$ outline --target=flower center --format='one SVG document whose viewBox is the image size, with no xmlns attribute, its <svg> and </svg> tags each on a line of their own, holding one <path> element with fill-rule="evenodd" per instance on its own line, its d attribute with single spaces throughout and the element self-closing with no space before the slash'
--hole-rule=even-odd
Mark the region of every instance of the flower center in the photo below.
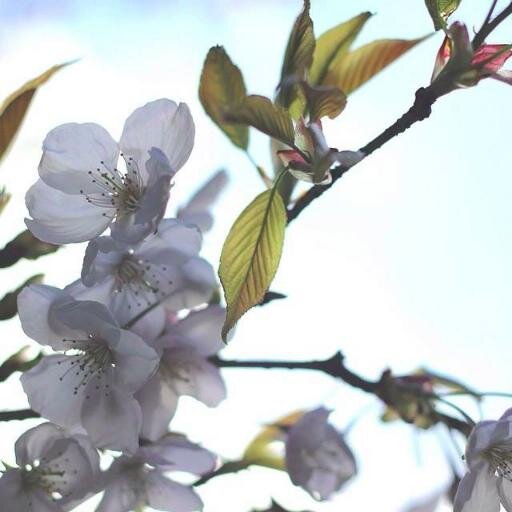
<svg viewBox="0 0 512 512">
<path fill-rule="evenodd" d="M 115 366 L 113 355 L 107 344 L 100 340 L 95 339 L 91 334 L 84 340 L 78 339 L 63 339 L 63 341 L 72 343 L 74 347 L 73 352 L 66 360 L 58 362 L 58 365 L 69 366 L 59 378 L 62 383 L 70 375 L 73 379 L 73 394 L 77 395 L 81 388 L 86 386 L 93 377 L 97 379 L 96 389 L 100 389 L 101 380 L 108 369 Z M 105 383 L 106 392 L 108 397 L 109 385 Z M 67 355 L 70 351 L 65 352 Z"/>
<path fill-rule="evenodd" d="M 487 457 L 490 463 L 491 467 L 497 475 L 502 477 L 508 480 L 512 481 L 512 448 L 496 446 L 489 449 L 487 453 Z"/>
<path fill-rule="evenodd" d="M 23 481 L 28 487 L 42 490 L 51 498 L 55 500 L 62 498 L 65 494 L 65 490 L 64 486 L 66 483 L 66 471 L 59 469 L 58 464 L 52 465 L 52 462 L 41 466 L 40 461 L 35 461 L 32 465 L 28 465 L 22 469 Z"/>
<path fill-rule="evenodd" d="M 152 304 L 156 299 L 166 296 L 169 292 L 173 282 L 168 275 L 168 267 L 164 265 L 158 265 L 153 263 L 146 259 L 138 258 L 136 255 L 127 253 L 123 258 L 117 268 L 116 293 L 125 292 L 133 296 L 133 303 L 139 307 L 143 307 L 143 302 L 148 306 Z M 132 304 L 128 302 L 128 309 L 132 309 Z"/>
<path fill-rule="evenodd" d="M 144 192 L 145 188 L 141 174 L 135 161 L 130 156 L 126 162 L 127 171 L 123 173 L 116 168 L 112 171 L 105 167 L 104 161 L 100 161 L 100 166 L 93 170 L 87 171 L 91 181 L 99 190 L 93 193 L 87 194 L 82 190 L 79 191 L 86 199 L 88 203 L 92 204 L 99 207 L 115 210 L 111 218 L 122 217 L 134 212 L 138 209 L 140 200 Z M 107 212 L 102 214 L 107 217 Z"/>
</svg>

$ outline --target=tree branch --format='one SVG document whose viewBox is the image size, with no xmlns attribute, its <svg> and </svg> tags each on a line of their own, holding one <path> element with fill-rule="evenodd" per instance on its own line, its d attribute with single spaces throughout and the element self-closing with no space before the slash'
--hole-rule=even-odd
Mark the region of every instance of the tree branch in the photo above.
<svg viewBox="0 0 512 512">
<path fill-rule="evenodd" d="M 34 411 L 30 409 L 21 409 L 23 410 L 7 411 L 0 411 L 0 421 L 22 420 L 32 418 L 37 418 L 41 416 Z"/>
<path fill-rule="evenodd" d="M 209 359 L 217 366 L 225 368 L 253 368 L 274 369 L 278 368 L 287 369 L 299 369 L 321 371 L 329 375 L 342 380 L 351 386 L 369 393 L 377 393 L 379 386 L 379 382 L 370 381 L 363 378 L 346 368 L 344 364 L 344 357 L 341 352 L 337 352 L 334 356 L 326 360 L 310 361 L 305 362 L 293 361 L 249 361 L 227 360 L 214 356 Z"/>
<path fill-rule="evenodd" d="M 257 360 L 249 361 L 227 360 L 214 356 L 210 357 L 210 361 L 220 368 L 249 368 L 272 369 L 296 369 L 320 371 L 341 380 L 352 387 L 374 395 L 387 405 L 397 407 L 396 401 L 401 399 L 400 391 L 409 395 L 413 394 L 422 399 L 444 401 L 442 397 L 429 393 L 425 393 L 416 387 L 397 382 L 389 370 L 385 370 L 378 381 L 367 380 L 348 369 L 344 363 L 344 356 L 340 351 L 329 359 L 312 361 L 275 361 Z M 450 429 L 454 429 L 468 436 L 473 426 L 466 421 L 435 411 L 436 417 Z M 461 413 L 466 420 L 465 413 Z"/>
<path fill-rule="evenodd" d="M 394 123 L 366 145 L 359 150 L 368 156 L 398 135 L 402 133 L 416 123 L 429 117 L 431 113 L 431 108 L 438 96 L 432 87 L 428 86 L 417 90 L 414 103 L 406 113 Z M 305 208 L 333 186 L 336 181 L 343 176 L 349 169 L 340 166 L 331 171 L 332 181 L 329 185 L 324 186 L 320 185 L 316 185 L 310 188 L 304 195 L 299 198 L 291 209 L 287 213 L 289 223 L 296 219 Z"/>
</svg>

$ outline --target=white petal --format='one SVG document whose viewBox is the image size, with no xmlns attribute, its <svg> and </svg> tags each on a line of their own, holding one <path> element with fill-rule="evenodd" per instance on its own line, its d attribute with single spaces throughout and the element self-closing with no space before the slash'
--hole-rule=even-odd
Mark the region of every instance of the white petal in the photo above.
<svg viewBox="0 0 512 512">
<path fill-rule="evenodd" d="M 90 242 L 87 247 L 84 256 L 81 277 L 83 283 L 87 286 L 91 286 L 96 283 L 103 280 L 107 276 L 113 274 L 120 263 L 124 254 L 118 248 L 116 242 L 110 237 L 104 236 L 95 239 Z"/>
<path fill-rule="evenodd" d="M 159 362 L 159 355 L 136 334 L 126 330 L 121 330 L 117 341 L 108 343 L 114 354 L 115 364 L 116 382 L 125 390 L 132 393 L 140 389 L 156 370 Z"/>
<path fill-rule="evenodd" d="M 84 496 L 92 487 L 99 465 L 99 457 L 96 458 L 95 466 L 91 466 L 91 462 L 88 456 L 84 451 L 81 445 L 73 438 L 56 440 L 45 455 L 45 459 L 41 461 L 40 468 L 48 474 L 45 478 L 45 482 L 53 485 L 54 490 L 68 499 L 69 498 L 77 499 Z"/>
<path fill-rule="evenodd" d="M 150 224 L 152 233 L 156 231 L 158 224 L 164 216 L 170 194 L 170 177 L 166 176 L 160 176 L 155 182 L 148 185 L 143 195 L 139 201 L 139 205 L 134 217 L 134 222 L 136 226 Z"/>
<path fill-rule="evenodd" d="M 180 395 L 188 395 L 193 397 L 210 407 L 216 407 L 226 396 L 226 388 L 219 369 L 204 358 L 191 351 L 182 349 L 172 349 L 164 351 L 161 364 L 165 365 L 170 371 L 170 375 L 177 375 L 172 381 L 172 385 L 175 391 Z"/>
<path fill-rule="evenodd" d="M 338 488 L 338 482 L 335 474 L 326 470 L 318 469 L 314 469 L 305 487 L 314 498 L 320 500 L 327 500 Z"/>
<path fill-rule="evenodd" d="M 81 375 L 77 376 L 70 365 L 73 357 L 62 355 L 46 356 L 33 368 L 23 373 L 20 379 L 32 409 L 51 421 L 59 425 L 71 428 L 80 423 L 80 413 L 83 400 L 83 396 L 81 392 L 74 394 L 75 387 L 80 386 L 82 379 Z"/>
<path fill-rule="evenodd" d="M 175 219 L 163 219 L 158 226 L 158 231 L 153 235 L 147 238 L 136 251 L 136 254 L 141 256 L 155 263 L 166 264 L 183 264 L 190 258 L 198 255 L 202 244 L 202 236 L 198 229 Z"/>
<path fill-rule="evenodd" d="M 169 325 L 166 334 L 165 339 L 169 340 L 169 346 L 181 346 L 188 347 L 202 355 L 207 356 L 215 354 L 225 346 L 221 338 L 221 330 L 225 320 L 226 312 L 221 306 L 213 305 L 202 310 L 190 313 L 186 318 L 173 325 Z"/>
<path fill-rule="evenodd" d="M 498 480 L 498 491 L 500 498 L 501 503 L 507 512 L 512 512 L 512 482 L 506 478 L 500 477 Z"/>
<path fill-rule="evenodd" d="M 71 299 L 68 294 L 59 289 L 45 285 L 31 285 L 24 288 L 18 297 L 18 310 L 22 327 L 26 335 L 43 345 L 48 345 L 57 350 L 70 348 L 69 344 L 62 340 L 67 336 L 62 325 L 58 325 L 54 316 L 51 312 L 53 304 Z"/>
<path fill-rule="evenodd" d="M 217 457 L 212 453 L 196 444 L 191 442 L 183 435 L 173 433 L 169 433 L 156 442 L 140 448 L 138 454 L 145 462 L 169 471 L 183 471 L 198 475 L 209 473 L 214 470 L 217 463 Z"/>
<path fill-rule="evenodd" d="M 88 335 L 92 335 L 98 341 L 107 343 L 112 339 L 115 343 L 119 337 L 119 328 L 114 318 L 106 306 L 95 301 L 80 301 L 72 300 L 60 305 L 56 305 L 51 309 L 57 322 L 81 333 L 83 335 L 75 338 L 87 341 Z"/>
<path fill-rule="evenodd" d="M 120 145 L 124 154 L 135 159 L 141 173 L 145 172 L 145 164 L 149 157 L 148 151 L 154 147 L 160 149 L 167 157 L 173 171 L 177 172 L 186 162 L 191 152 L 194 141 L 194 124 L 189 110 L 186 104 L 182 103 L 177 106 L 175 102 L 167 99 L 161 99 L 149 103 L 137 109 L 128 117 L 121 136 Z"/>
<path fill-rule="evenodd" d="M 66 194 L 46 185 L 42 180 L 38 180 L 28 191 L 25 198 L 27 208 L 32 219 L 25 220 L 28 229 L 39 239 L 49 243 L 60 244 L 88 241 L 100 235 L 104 231 L 111 221 L 109 209 L 102 208 L 88 203 L 84 197 Z"/>
<path fill-rule="evenodd" d="M 49 132 L 43 143 L 43 155 L 39 167 L 39 174 L 42 180 L 48 185 L 69 194 L 89 193 L 98 191 L 102 192 L 98 184 L 93 182 L 94 177 L 106 172 L 111 173 L 116 167 L 119 154 L 118 145 L 104 128 L 94 123 L 79 124 L 75 123 L 69 123 L 57 127 Z"/>
<path fill-rule="evenodd" d="M 111 386 L 107 388 L 104 381 L 100 382 L 91 379 L 86 389 L 87 393 L 82 410 L 81 422 L 95 447 L 122 451 L 132 455 L 137 451 L 139 444 L 139 437 L 142 420 L 140 406 L 130 394 Z"/>
<path fill-rule="evenodd" d="M 221 170 L 214 175 L 211 179 L 200 188 L 184 207 L 180 208 L 177 215 L 178 219 L 182 220 L 186 222 L 198 225 L 202 232 L 210 230 L 213 223 L 213 218 L 210 212 L 211 208 L 226 185 L 228 181 L 227 175 L 225 171 Z"/>
<path fill-rule="evenodd" d="M 454 502 L 454 512 L 499 512 L 500 508 L 500 501 L 497 488 L 497 479 L 486 464 L 481 464 L 479 467 L 467 473 L 462 479 L 458 487 Z"/>
<path fill-rule="evenodd" d="M 124 216 L 117 220 L 112 224 L 110 233 L 112 238 L 121 243 L 131 246 L 136 245 L 142 241 L 146 237 L 155 231 L 156 227 L 151 222 L 142 224 L 135 224 L 135 216 L 133 213 Z"/>
<path fill-rule="evenodd" d="M 133 482 L 128 478 L 123 478 L 121 475 L 110 483 L 106 488 L 101 501 L 97 507 L 95 512 L 128 512 L 134 509 L 138 503 L 138 496 L 133 486 Z"/>
<path fill-rule="evenodd" d="M 157 471 L 150 471 L 146 478 L 146 493 L 149 506 L 158 510 L 169 512 L 192 512 L 202 510 L 203 506 L 202 501 L 192 487 L 178 483 L 166 478 Z"/>
<path fill-rule="evenodd" d="M 100 283 L 90 287 L 84 286 L 81 280 L 77 280 L 66 287 L 65 291 L 75 299 L 82 301 L 95 301 L 107 305 L 114 315 L 117 321 L 121 323 L 114 313 L 111 307 L 111 299 L 114 295 L 116 287 L 115 279 L 115 275 L 108 275 L 103 278 Z"/>
<path fill-rule="evenodd" d="M 170 422 L 176 411 L 178 400 L 178 396 L 174 390 L 164 381 L 161 375 L 157 373 L 144 385 L 142 389 L 134 395 L 141 407 L 143 420 L 141 436 L 146 439 L 153 441 L 160 439 L 167 431 Z"/>
<path fill-rule="evenodd" d="M 145 342 L 151 346 L 154 341 L 161 335 L 164 329 L 166 317 L 165 311 L 163 307 L 157 306 L 147 313 L 130 328 L 130 330 L 142 338 Z M 131 316 L 132 317 L 136 316 L 132 311 Z"/>
<path fill-rule="evenodd" d="M 15 444 L 16 461 L 18 466 L 22 467 L 26 465 L 31 464 L 36 460 L 41 459 L 50 448 L 55 441 L 63 438 L 64 434 L 63 430 L 51 423 L 44 423 L 27 431 L 19 437 Z"/>
<path fill-rule="evenodd" d="M 181 284 L 179 290 L 174 293 L 165 303 L 171 310 L 176 311 L 183 309 L 190 309 L 205 303 L 210 299 L 217 284 L 214 268 L 205 260 L 197 257 L 189 259 L 191 260 L 181 267 Z"/>
</svg>

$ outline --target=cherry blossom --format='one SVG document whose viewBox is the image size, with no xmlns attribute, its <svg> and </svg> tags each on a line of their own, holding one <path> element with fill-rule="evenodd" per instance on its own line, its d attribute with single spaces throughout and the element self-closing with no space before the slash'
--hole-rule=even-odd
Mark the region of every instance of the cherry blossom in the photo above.
<svg viewBox="0 0 512 512">
<path fill-rule="evenodd" d="M 213 217 L 210 211 L 211 208 L 226 185 L 228 180 L 225 170 L 219 171 L 200 188 L 184 206 L 179 208 L 177 214 L 177 218 L 187 223 L 191 223 L 197 226 L 203 233 L 209 231 L 213 225 Z"/>
<path fill-rule="evenodd" d="M 218 368 L 206 359 L 224 347 L 221 337 L 221 330 L 225 317 L 225 310 L 219 306 L 212 305 L 202 310 L 190 313 L 187 317 L 175 323 L 169 323 L 163 336 L 157 340 L 155 345 L 162 354 L 158 371 L 135 395 L 141 406 L 143 415 L 142 437 L 152 440 L 160 438 L 167 430 L 168 425 L 175 413 L 179 397 L 183 395 L 190 395 L 210 407 L 216 407 L 226 396 L 226 388 Z"/>
<path fill-rule="evenodd" d="M 286 456 L 286 468 L 293 483 L 302 487 L 316 499 L 321 500 L 326 500 L 356 474 L 356 463 L 352 452 L 345 442 L 343 435 L 327 422 L 330 411 L 321 407 L 303 415 L 290 429 L 287 436 L 285 452 Z"/>
<path fill-rule="evenodd" d="M 115 461 L 105 476 L 105 493 L 95 512 L 126 512 L 147 506 L 157 510 L 173 512 L 191 512 L 201 510 L 203 506 L 201 500 L 191 486 L 181 484 L 172 480 L 166 476 L 166 472 L 179 471 L 200 475 L 212 471 L 216 464 L 216 457 L 210 452 L 187 440 L 184 436 L 177 434 L 168 434 L 161 439 L 154 443 L 141 447 L 133 457 L 122 456 Z"/>
<path fill-rule="evenodd" d="M 169 196 L 171 180 L 177 171 L 185 164 L 192 150 L 194 139 L 194 124 L 187 105 L 161 98 L 135 110 L 127 120 L 118 145 L 105 129 L 94 123 L 79 124 L 75 123 L 64 124 L 52 130 L 47 136 L 43 144 L 43 154 L 39 167 L 39 179 L 29 190 L 26 196 L 26 202 L 31 218 L 26 220 L 27 226 L 37 238 L 47 242 L 59 244 L 92 240 L 111 226 L 111 236 L 121 242 L 136 243 L 155 230 L 164 213 Z M 118 165 L 120 150 L 127 170 L 119 170 Z"/>
<path fill-rule="evenodd" d="M 499 512 L 501 504 L 508 511 L 512 511 L 512 410 L 508 409 L 498 421 L 484 421 L 477 424 L 473 430 L 468 440 L 465 457 L 468 471 L 460 482 L 454 502 L 454 512 Z"/>
<path fill-rule="evenodd" d="M 22 375 L 21 381 L 31 407 L 43 416 L 61 426 L 71 428 L 82 428 L 90 437 L 95 446 L 133 453 L 138 447 L 138 440 L 142 421 L 140 408 L 133 395 L 148 379 L 154 372 L 158 364 L 158 354 L 134 333 L 121 329 L 105 306 L 93 301 L 77 301 L 59 289 L 43 285 L 31 285 L 22 291 L 18 299 L 18 306 L 22 327 L 26 334 L 39 343 L 65 353 L 46 356 L 33 368 Z"/>
<path fill-rule="evenodd" d="M 164 303 L 177 310 L 183 307 L 192 308 L 204 303 L 210 298 L 217 285 L 213 268 L 198 255 L 203 240 L 197 227 L 172 219 L 165 219 L 160 224 L 156 233 L 150 235 L 142 242 L 132 248 L 120 243 L 108 236 L 100 237 L 90 242 L 85 253 L 81 278 L 65 288 L 67 293 L 80 300 L 93 300 L 107 305 L 119 323 L 123 326 L 156 302 L 162 302 L 139 320 L 133 329 L 147 341 L 153 339 L 162 333 L 165 321 Z"/>
<path fill-rule="evenodd" d="M 8 468 L 0 480 L 0 501 L 3 510 L 21 512 L 62 512 L 62 505 L 69 501 L 82 497 L 89 489 L 99 472 L 99 456 L 86 437 L 81 435 L 71 436 L 57 426 L 50 423 L 44 423 L 24 433 L 16 442 L 15 451 L 18 468 Z"/>
</svg>

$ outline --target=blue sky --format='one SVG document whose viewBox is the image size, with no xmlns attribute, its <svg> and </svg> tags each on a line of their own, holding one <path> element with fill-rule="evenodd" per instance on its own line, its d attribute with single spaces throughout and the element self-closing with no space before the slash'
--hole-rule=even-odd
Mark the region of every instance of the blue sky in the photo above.
<svg viewBox="0 0 512 512">
<path fill-rule="evenodd" d="M 511 89 L 490 79 L 476 88 L 457 92 L 437 101 L 430 119 L 414 127 L 355 168 L 289 228 L 280 269 L 272 288 L 287 294 L 288 299 L 251 311 L 241 322 L 225 357 L 308 359 L 326 357 L 342 349 L 350 367 L 374 379 L 388 366 L 401 375 L 423 365 L 456 377 L 481 390 L 511 391 L 510 369 L 512 262 L 512 211 L 509 198 L 512 182 L 508 123 L 512 114 Z M 242 69 L 250 92 L 273 95 L 288 31 L 301 6 L 299 1 L 174 0 L 89 2 L 25 1 L 0 3 L 0 64 L 6 73 L 0 86 L 2 96 L 55 62 L 81 58 L 40 91 L 14 148 L 2 165 L 2 181 L 15 197 L 2 219 L 4 238 L 9 239 L 23 229 L 23 194 L 36 177 L 41 143 L 48 130 L 66 121 L 97 121 L 118 137 L 124 120 L 135 107 L 162 96 L 189 103 L 197 125 L 196 145 L 190 161 L 177 177 L 169 214 L 215 170 L 224 166 L 232 182 L 217 206 L 217 227 L 205 239 L 204 253 L 215 266 L 224 237 L 237 214 L 263 187 L 245 156 L 234 148 L 204 114 L 197 99 L 198 78 L 208 47 L 221 43 Z M 410 501 L 424 497 L 445 485 L 450 476 L 438 438 L 449 444 L 444 432 L 419 433 L 404 425 L 381 425 L 378 420 L 381 408 L 376 401 L 323 376 L 304 372 L 226 370 L 230 398 L 215 412 L 186 400 L 174 425 L 223 455 L 237 457 L 260 425 L 295 408 L 312 407 L 322 403 L 335 409 L 333 419 L 342 427 L 361 416 L 348 437 L 360 461 L 360 477 L 331 503 L 318 505 L 288 483 L 285 476 L 269 470 L 254 470 L 214 481 L 203 489 L 207 512 L 248 510 L 264 506 L 271 494 L 291 508 L 325 511 L 377 508 L 381 512 L 398 512 Z M 352 150 L 365 144 L 407 109 L 417 88 L 428 83 L 441 35 L 436 34 L 351 96 L 342 117 L 325 125 L 330 145 Z M 422 2 L 363 0 L 312 0 L 316 34 L 366 9 L 375 13 L 356 44 L 384 37 L 417 37 L 431 32 L 431 24 Z M 9 289 L 36 271 L 44 271 L 50 284 L 63 286 L 78 276 L 83 246 L 74 246 L 37 263 L 21 262 L 2 278 Z M 15 319 L 2 325 L 4 341 L 0 354 L 5 357 L 26 341 Z M 471 27 L 479 25 L 488 2 L 465 0 L 457 16 Z M 2 408 L 23 406 L 24 397 L 16 379 L 4 385 Z M 252 133 L 251 153 L 265 167 L 270 168 L 267 139 Z M 13 458 L 8 440 L 14 440 L 30 422 L 1 427 L 7 441 L 2 444 L 1 459 Z M 507 401 L 490 400 L 484 411 L 492 417 L 509 405 Z M 510 22 L 497 32 L 493 42 L 509 42 Z"/>
</svg>

